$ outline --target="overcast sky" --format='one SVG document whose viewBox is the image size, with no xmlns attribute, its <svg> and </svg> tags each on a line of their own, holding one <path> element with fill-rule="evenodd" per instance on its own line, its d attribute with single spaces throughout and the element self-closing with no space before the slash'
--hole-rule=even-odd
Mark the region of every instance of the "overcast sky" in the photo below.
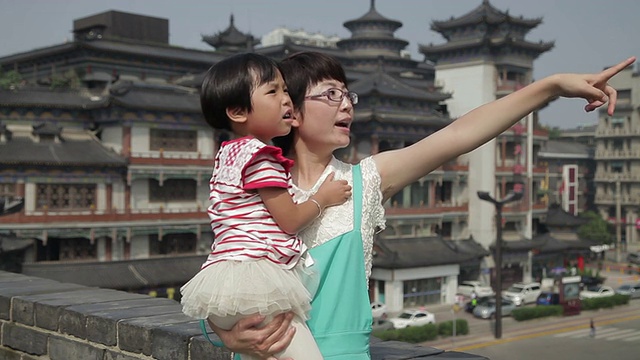
<svg viewBox="0 0 640 360">
<path fill-rule="evenodd" d="M 213 49 L 201 41 L 201 34 L 212 34 L 225 29 L 229 23 L 229 14 L 234 13 L 236 26 L 242 31 L 261 36 L 279 26 L 344 37 L 351 35 L 342 24 L 346 21 L 358 18 L 368 11 L 371 0 L 103 0 L 0 0 L 0 57 L 60 43 L 72 38 L 72 20 L 110 10 L 118 10 L 170 19 L 170 44 L 189 48 Z M 533 1 L 515 0 L 491 0 L 492 5 L 515 16 L 522 15 L 526 18 L 543 18 L 542 24 L 530 32 L 527 39 L 531 41 L 555 41 L 555 47 L 534 61 L 534 77 L 538 79 L 557 72 L 595 72 L 633 55 L 640 56 L 640 20 L 640 0 L 537 0 Z M 409 41 L 408 49 L 415 60 L 422 60 L 423 56 L 417 52 L 418 44 L 441 44 L 445 40 L 430 28 L 431 22 L 465 14 L 481 4 L 482 0 L 376 0 L 376 8 L 383 16 L 403 22 L 403 26 L 396 33 L 396 37 Z M 583 112 L 583 101 L 562 99 L 552 104 L 541 112 L 542 124 L 567 128 L 596 123 L 596 115 Z"/>
</svg>

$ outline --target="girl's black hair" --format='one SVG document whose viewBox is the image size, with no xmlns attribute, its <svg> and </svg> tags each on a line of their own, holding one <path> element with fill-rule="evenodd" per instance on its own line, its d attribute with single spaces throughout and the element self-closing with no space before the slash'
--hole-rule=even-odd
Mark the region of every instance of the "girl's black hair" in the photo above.
<svg viewBox="0 0 640 360">
<path fill-rule="evenodd" d="M 215 129 L 232 130 L 231 122 L 225 111 L 230 108 L 238 108 L 245 111 L 252 112 L 251 94 L 256 87 L 276 79 L 279 69 L 278 64 L 273 60 L 265 56 L 253 53 L 243 53 L 228 57 L 212 66 L 206 73 L 201 86 L 200 98 L 201 108 L 206 122 Z"/>
</svg>

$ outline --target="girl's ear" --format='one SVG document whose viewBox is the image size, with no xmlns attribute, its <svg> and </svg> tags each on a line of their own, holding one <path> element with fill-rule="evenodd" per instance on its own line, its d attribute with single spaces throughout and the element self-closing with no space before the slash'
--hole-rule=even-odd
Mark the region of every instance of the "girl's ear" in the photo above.
<svg viewBox="0 0 640 360">
<path fill-rule="evenodd" d="M 246 122 L 248 113 L 249 112 L 240 108 L 226 108 L 226 113 L 228 117 L 232 122 L 237 123 L 242 123 Z"/>
</svg>

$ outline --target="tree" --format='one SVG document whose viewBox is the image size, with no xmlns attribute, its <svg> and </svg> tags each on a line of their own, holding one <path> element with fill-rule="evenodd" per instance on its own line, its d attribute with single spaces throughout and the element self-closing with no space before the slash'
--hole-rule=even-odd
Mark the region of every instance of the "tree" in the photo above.
<svg viewBox="0 0 640 360">
<path fill-rule="evenodd" d="M 0 89 L 10 89 L 15 87 L 20 84 L 22 80 L 22 76 L 18 72 L 14 70 L 9 71 L 5 73 L 0 68 Z"/>
<path fill-rule="evenodd" d="M 610 229 L 610 224 L 594 211 L 588 211 L 581 214 L 581 217 L 587 218 L 589 221 L 578 228 L 578 236 L 582 239 L 588 240 L 600 244 L 611 244 L 613 241 L 613 235 Z"/>
</svg>

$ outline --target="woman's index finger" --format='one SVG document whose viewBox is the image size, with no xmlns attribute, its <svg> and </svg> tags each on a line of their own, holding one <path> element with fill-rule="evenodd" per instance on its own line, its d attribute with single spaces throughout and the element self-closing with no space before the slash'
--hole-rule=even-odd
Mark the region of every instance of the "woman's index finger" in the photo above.
<svg viewBox="0 0 640 360">
<path fill-rule="evenodd" d="M 632 64 L 636 61 L 636 57 L 634 56 L 633 56 L 617 64 L 602 71 L 600 74 L 601 77 L 608 80 L 609 79 L 614 76 L 618 73 Z"/>
</svg>

